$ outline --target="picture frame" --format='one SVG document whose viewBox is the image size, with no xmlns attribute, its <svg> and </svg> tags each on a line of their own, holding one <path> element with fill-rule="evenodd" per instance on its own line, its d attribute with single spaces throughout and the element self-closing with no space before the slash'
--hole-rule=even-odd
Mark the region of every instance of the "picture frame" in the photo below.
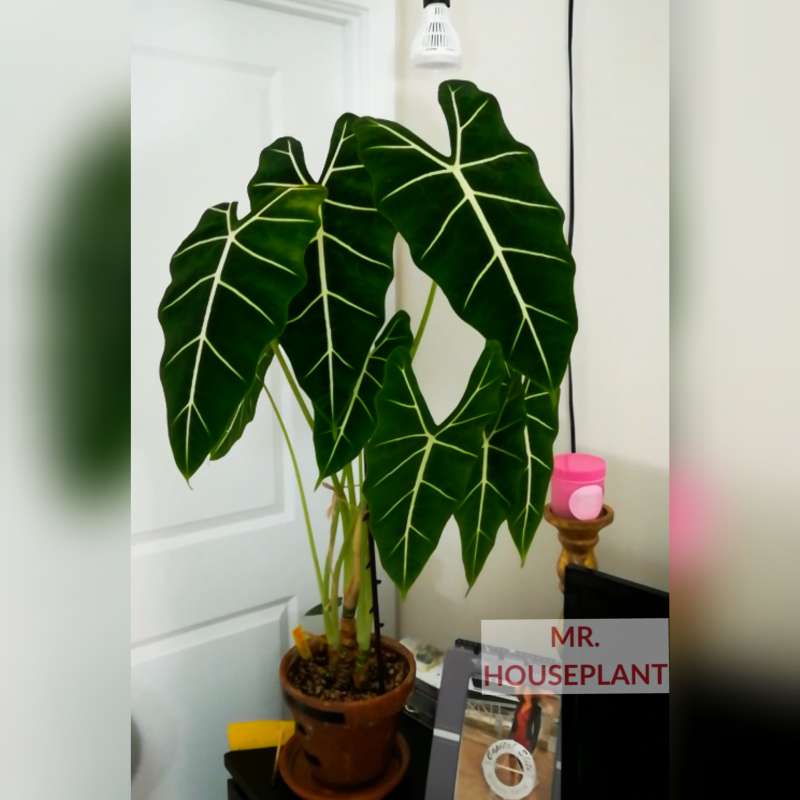
<svg viewBox="0 0 800 800">
<path fill-rule="evenodd" d="M 550 800 L 560 797 L 560 736 L 560 698 L 552 695 L 528 695 L 519 697 L 483 690 L 480 645 L 469 647 L 455 647 L 446 654 L 434 731 L 425 797 L 429 800 L 451 797 L 455 800 L 484 800 L 489 796 L 504 800 Z"/>
</svg>

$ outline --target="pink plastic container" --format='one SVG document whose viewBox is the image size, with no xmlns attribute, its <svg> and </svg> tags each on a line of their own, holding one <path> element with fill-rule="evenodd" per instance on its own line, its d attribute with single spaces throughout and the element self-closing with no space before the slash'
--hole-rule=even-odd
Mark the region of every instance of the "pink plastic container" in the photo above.
<svg viewBox="0 0 800 800">
<path fill-rule="evenodd" d="M 604 485 L 606 473 L 606 461 L 600 457 L 584 453 L 564 453 L 555 456 L 551 485 L 551 506 L 554 513 L 558 516 L 583 520 L 596 519 L 601 513 L 604 501 Z"/>
</svg>

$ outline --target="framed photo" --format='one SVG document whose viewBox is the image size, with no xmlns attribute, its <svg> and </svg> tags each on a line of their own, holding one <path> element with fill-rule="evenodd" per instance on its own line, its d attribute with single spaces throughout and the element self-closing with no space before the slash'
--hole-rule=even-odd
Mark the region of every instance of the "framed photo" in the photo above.
<svg viewBox="0 0 800 800">
<path fill-rule="evenodd" d="M 480 655 L 468 650 L 453 649 L 446 656 L 437 712 L 425 800 L 451 797 L 456 800 L 553 800 L 560 797 L 557 756 L 561 711 L 561 697 L 545 694 L 507 695 L 484 690 L 480 675 Z"/>
</svg>

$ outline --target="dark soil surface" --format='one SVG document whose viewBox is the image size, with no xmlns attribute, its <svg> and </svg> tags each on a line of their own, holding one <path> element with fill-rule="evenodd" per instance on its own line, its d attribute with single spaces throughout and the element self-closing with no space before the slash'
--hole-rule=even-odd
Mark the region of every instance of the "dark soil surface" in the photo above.
<svg viewBox="0 0 800 800">
<path fill-rule="evenodd" d="M 310 660 L 296 659 L 290 668 L 288 676 L 292 685 L 308 696 L 318 699 L 330 701 L 351 701 L 367 699 L 380 695 L 377 675 L 377 663 L 374 648 L 370 652 L 368 667 L 368 677 L 366 685 L 361 689 L 357 689 L 352 685 L 344 691 L 334 685 L 335 676 L 329 666 L 326 654 L 321 654 Z M 401 684 L 407 675 L 407 662 L 396 652 L 384 648 L 384 674 L 385 688 L 387 692 Z"/>
</svg>

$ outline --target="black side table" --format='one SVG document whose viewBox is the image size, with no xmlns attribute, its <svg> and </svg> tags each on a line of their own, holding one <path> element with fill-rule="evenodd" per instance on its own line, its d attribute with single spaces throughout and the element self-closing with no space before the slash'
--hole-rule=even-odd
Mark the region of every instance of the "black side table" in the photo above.
<svg viewBox="0 0 800 800">
<path fill-rule="evenodd" d="M 224 764 L 231 777 L 228 783 L 228 800 L 296 800 L 297 796 L 288 789 L 278 773 L 273 787 L 271 780 L 276 749 L 271 749 L 229 752 L 225 754 Z M 402 782 L 386 800 L 420 800 L 424 799 L 432 736 L 432 731 L 403 713 L 399 727 L 410 747 L 411 761 L 408 771 Z"/>
</svg>

